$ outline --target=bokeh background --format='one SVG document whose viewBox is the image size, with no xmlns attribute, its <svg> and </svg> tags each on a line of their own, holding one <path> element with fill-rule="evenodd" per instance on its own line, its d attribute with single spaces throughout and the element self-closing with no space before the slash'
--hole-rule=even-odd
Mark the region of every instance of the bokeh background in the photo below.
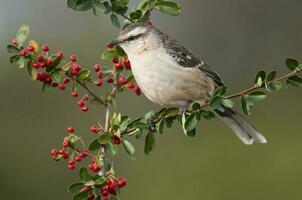
<svg viewBox="0 0 302 200">
<path fill-rule="evenodd" d="M 119 31 L 110 24 L 108 16 L 95 17 L 89 12 L 80 13 L 67 8 L 66 1 L 58 0 L 47 1 L 43 0 L 0 0 L 0 107 L 0 187 L 1 199 L 46 200 L 67 200 L 71 198 L 66 189 L 69 183 L 79 180 L 76 174 L 67 169 L 66 162 L 52 162 L 49 150 L 60 145 L 67 126 L 72 125 L 86 138 L 91 138 L 88 129 L 98 120 L 103 120 L 104 109 L 92 109 L 87 113 L 82 113 L 75 105 L 75 100 L 71 98 L 67 92 L 53 90 L 46 94 L 40 92 L 40 84 L 28 80 L 26 73 L 9 64 L 5 46 L 12 38 L 20 25 L 28 24 L 32 31 L 30 37 L 42 43 L 48 43 L 50 48 L 78 55 L 80 63 L 90 66 L 100 61 L 100 54 L 105 47 L 106 42 L 116 37 Z M 301 89 L 291 88 L 273 94 L 265 101 L 258 104 L 249 120 L 268 138 L 268 145 L 244 146 L 229 129 L 218 120 L 208 122 L 204 121 L 199 123 L 197 136 L 193 139 L 184 136 L 179 126 L 175 126 L 164 134 L 156 137 L 156 149 L 148 156 L 143 155 L 143 141 L 132 140 L 137 149 L 136 160 L 129 160 L 123 151 L 114 159 L 119 163 L 115 165 L 120 175 L 127 177 L 129 183 L 122 195 L 123 200 L 182 199 L 231 200 L 243 199 L 248 200 L 281 200 L 285 199 L 298 200 L 302 199 L 302 137 L 301 108 L 302 96 Z M 302 39 L 301 12 L 302 2 L 298 0 L 207 0 L 189 1 L 181 0 L 183 12 L 180 17 L 171 17 L 155 12 L 152 19 L 155 25 L 190 47 L 194 52 L 207 60 L 224 78 L 226 83 L 235 91 L 248 86 L 252 83 L 255 72 L 260 69 L 287 72 L 282 60 L 288 56 L 302 59 Z M 120 111 L 134 117 L 151 110 L 161 109 L 147 100 L 144 96 L 138 97 L 129 92 L 121 96 L 118 101 Z M 133 9 L 139 1 L 132 1 Z"/>
</svg>

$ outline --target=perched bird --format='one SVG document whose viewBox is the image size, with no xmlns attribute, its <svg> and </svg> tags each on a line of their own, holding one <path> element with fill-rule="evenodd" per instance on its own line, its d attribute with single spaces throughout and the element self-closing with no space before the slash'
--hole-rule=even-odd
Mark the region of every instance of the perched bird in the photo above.
<svg viewBox="0 0 302 200">
<path fill-rule="evenodd" d="M 169 107 L 177 107 L 181 109 L 187 109 L 195 102 L 201 104 L 205 103 L 208 99 L 203 95 L 207 92 L 212 94 L 216 87 L 223 86 L 224 84 L 223 80 L 216 72 L 212 70 L 204 60 L 194 55 L 192 51 L 187 48 L 179 42 L 162 32 L 151 24 L 139 22 L 131 24 L 122 30 L 117 40 L 112 41 L 110 45 L 120 45 L 127 55 L 131 63 L 133 75 L 142 91 L 148 99 L 162 106 Z M 265 137 L 258 132 L 254 127 L 241 116 L 232 109 L 225 107 L 224 112 L 214 110 L 221 118 L 236 134 L 245 144 L 252 144 L 254 141 L 260 143 L 266 143 Z"/>
</svg>

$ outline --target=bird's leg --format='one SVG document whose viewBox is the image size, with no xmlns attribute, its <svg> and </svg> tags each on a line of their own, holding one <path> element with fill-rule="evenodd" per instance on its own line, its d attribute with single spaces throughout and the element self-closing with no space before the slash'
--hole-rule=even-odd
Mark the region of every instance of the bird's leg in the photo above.
<svg viewBox="0 0 302 200">
<path fill-rule="evenodd" d="M 193 102 L 192 100 L 189 100 L 185 105 L 180 108 L 180 111 L 181 115 L 184 115 L 186 112 L 190 107 Z"/>
<path fill-rule="evenodd" d="M 153 122 L 153 118 L 152 117 L 148 119 L 147 122 L 147 129 L 151 132 L 156 132 L 156 127 L 154 123 Z"/>
</svg>

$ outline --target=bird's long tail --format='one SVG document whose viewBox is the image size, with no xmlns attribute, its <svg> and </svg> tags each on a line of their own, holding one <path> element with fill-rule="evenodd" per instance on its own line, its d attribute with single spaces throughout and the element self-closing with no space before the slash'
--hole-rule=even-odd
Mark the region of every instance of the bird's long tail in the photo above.
<svg viewBox="0 0 302 200">
<path fill-rule="evenodd" d="M 239 114 L 237 113 L 233 110 L 229 108 L 225 108 L 225 111 L 223 112 L 216 110 L 215 111 L 228 126 L 232 129 L 242 142 L 248 145 L 252 144 L 254 141 L 258 143 L 267 143 L 267 141 L 265 137 L 261 134 L 247 121 Z"/>
</svg>

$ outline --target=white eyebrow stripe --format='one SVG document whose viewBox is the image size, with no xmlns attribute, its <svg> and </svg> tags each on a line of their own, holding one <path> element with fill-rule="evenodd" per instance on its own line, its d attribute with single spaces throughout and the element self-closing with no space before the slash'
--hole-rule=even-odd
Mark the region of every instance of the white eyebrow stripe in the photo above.
<svg viewBox="0 0 302 200">
<path fill-rule="evenodd" d="M 134 36 L 146 33 L 147 29 L 144 27 L 137 27 L 128 33 L 127 34 L 128 38 L 130 36 Z"/>
</svg>

